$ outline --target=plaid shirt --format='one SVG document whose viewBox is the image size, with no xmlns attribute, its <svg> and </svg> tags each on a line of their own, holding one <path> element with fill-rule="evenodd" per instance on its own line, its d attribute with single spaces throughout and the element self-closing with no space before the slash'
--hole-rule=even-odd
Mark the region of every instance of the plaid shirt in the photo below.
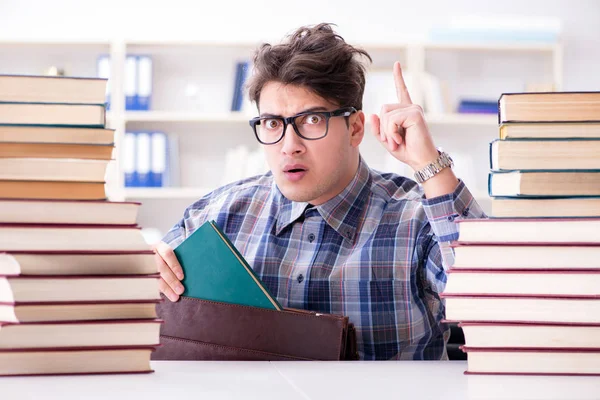
<svg viewBox="0 0 600 400">
<path fill-rule="evenodd" d="M 182 220 L 169 231 L 163 240 L 174 248 L 198 227 L 208 220 L 214 220 L 228 236 L 282 306 L 346 315 L 356 327 L 360 360 L 414 359 L 447 359 L 445 345 L 449 332 L 447 326 L 441 322 L 446 311 L 439 295 L 445 287 L 447 270 L 454 258 L 449 242 L 458 238 L 456 218 L 483 217 L 483 212 L 461 180 L 453 193 L 425 200 L 421 187 L 403 176 L 371 170 L 362 159 L 358 171 L 351 183 L 337 196 L 318 206 L 288 200 L 281 194 L 270 173 L 238 182 L 219 188 L 188 207 Z"/>
</svg>

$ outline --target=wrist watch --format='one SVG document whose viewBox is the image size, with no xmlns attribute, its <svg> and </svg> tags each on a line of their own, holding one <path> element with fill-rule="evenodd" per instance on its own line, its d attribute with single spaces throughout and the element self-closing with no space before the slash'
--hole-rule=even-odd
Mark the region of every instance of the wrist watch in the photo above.
<svg viewBox="0 0 600 400">
<path fill-rule="evenodd" d="M 420 184 L 426 181 L 434 176 L 444 169 L 448 167 L 453 167 L 454 163 L 452 159 L 446 152 L 438 150 L 439 155 L 437 159 L 420 170 L 415 172 L 414 176 L 415 176 L 416 181 Z"/>
</svg>

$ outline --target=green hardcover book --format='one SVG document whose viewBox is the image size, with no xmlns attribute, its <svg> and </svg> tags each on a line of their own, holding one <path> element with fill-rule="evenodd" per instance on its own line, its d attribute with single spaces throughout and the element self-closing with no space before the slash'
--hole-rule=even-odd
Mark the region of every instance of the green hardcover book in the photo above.
<svg viewBox="0 0 600 400">
<path fill-rule="evenodd" d="M 205 223 L 190 235 L 185 241 L 175 248 L 174 252 L 184 271 L 184 278 L 182 282 L 185 288 L 183 295 L 208 300 L 278 310 L 282 310 L 281 306 L 263 285 L 259 278 L 223 232 L 216 225 L 214 221 Z"/>
</svg>

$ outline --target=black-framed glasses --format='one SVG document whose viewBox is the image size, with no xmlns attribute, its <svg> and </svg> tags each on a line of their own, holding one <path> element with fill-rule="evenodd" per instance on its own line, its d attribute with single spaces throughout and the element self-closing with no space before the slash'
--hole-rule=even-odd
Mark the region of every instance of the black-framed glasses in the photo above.
<svg viewBox="0 0 600 400">
<path fill-rule="evenodd" d="M 333 117 L 348 117 L 358 110 L 353 107 L 345 107 L 331 111 L 308 111 L 287 118 L 281 117 L 257 117 L 250 120 L 249 123 L 253 130 L 258 141 L 263 144 L 268 145 L 275 144 L 282 140 L 285 134 L 288 124 L 291 124 L 296 134 L 302 138 L 308 140 L 316 140 L 324 138 L 328 134 L 329 120 Z"/>
</svg>

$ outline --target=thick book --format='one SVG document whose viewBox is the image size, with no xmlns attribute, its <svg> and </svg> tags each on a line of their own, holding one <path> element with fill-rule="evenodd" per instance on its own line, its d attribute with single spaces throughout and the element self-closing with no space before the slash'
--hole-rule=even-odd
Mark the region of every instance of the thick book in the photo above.
<svg viewBox="0 0 600 400">
<path fill-rule="evenodd" d="M 105 181 L 95 182 L 61 181 L 45 181 L 39 180 L 35 181 L 29 180 L 0 180 L 0 198 L 11 199 L 29 199 L 52 200 L 62 199 L 65 200 L 106 200 Z"/>
<path fill-rule="evenodd" d="M 569 123 L 505 123 L 500 126 L 500 139 L 575 139 L 579 138 L 592 139 L 600 139 L 600 123 L 586 123 L 573 122 Z"/>
<path fill-rule="evenodd" d="M 510 170 L 540 170 L 544 171 L 553 170 L 600 170 L 600 140 L 593 139 L 567 140 L 550 139 L 544 140 L 523 140 L 495 140 L 490 143 L 490 168 L 495 171 Z"/>
<path fill-rule="evenodd" d="M 6 349 L 0 350 L 0 376 L 66 375 L 104 374 L 125 373 L 146 373 L 153 372 L 150 365 L 150 356 L 155 347 L 139 346 L 140 347 L 107 348 L 96 347 L 90 348 L 43 349 L 43 351 L 34 349 Z"/>
<path fill-rule="evenodd" d="M 157 319 L 156 306 L 162 300 L 127 300 L 113 300 L 111 301 L 90 301 L 68 302 L 40 302 L 0 303 L 0 322 L 13 323 L 38 322 L 76 321 L 86 321 L 125 319 Z"/>
<path fill-rule="evenodd" d="M 60 127 L 44 126 L 26 125 L 16 126 L 0 124 L 0 143 L 8 142 L 33 143 L 52 143 L 61 144 L 65 143 L 78 144 L 112 145 L 115 140 L 115 129 L 75 127 Z"/>
<path fill-rule="evenodd" d="M 105 96 L 107 83 L 107 79 L 98 78 L 51 76 L 19 75 L 0 75 L 0 102 L 29 102 L 52 103 L 80 103 L 103 104 L 105 101 Z"/>
<path fill-rule="evenodd" d="M 16 323 L 0 323 L 0 349 L 34 349 L 76 347 L 149 346 L 159 346 L 159 334 L 162 321 L 158 319 L 149 320 L 138 319 L 134 320 L 77 321 L 59 321 Z"/>
<path fill-rule="evenodd" d="M 543 271 L 521 270 L 497 270 L 454 268 L 449 268 L 447 282 L 443 293 L 448 294 L 471 295 L 493 295 L 538 296 L 557 296 L 596 299 L 600 300 L 600 270 L 574 271 Z M 481 262 L 485 267 L 485 261 Z"/>
<path fill-rule="evenodd" d="M 452 268 L 457 269 L 519 270 L 548 270 L 553 271 L 576 270 L 595 270 L 600 271 L 600 245 L 594 244 L 585 246 L 564 244 L 536 245 L 526 243 L 509 245 L 503 244 L 483 244 L 467 245 L 456 242 L 451 245 L 454 251 L 454 263 Z"/>
<path fill-rule="evenodd" d="M 103 104 L 70 104 L 48 103 L 4 103 L 0 102 L 0 122 L 7 125 L 36 125 L 90 127 L 103 128 L 106 120 L 105 109 Z"/>
<path fill-rule="evenodd" d="M 499 99 L 499 123 L 514 122 L 571 122 L 600 121 L 600 92 L 539 92 L 537 93 L 503 93 Z"/>
<path fill-rule="evenodd" d="M 600 197 L 540 198 L 517 198 L 495 197 L 491 199 L 491 216 L 500 218 L 535 217 L 600 217 Z"/>
<path fill-rule="evenodd" d="M 109 160 L 73 159 L 49 158 L 0 158 L 0 180 L 52 181 L 100 182 L 104 182 L 107 168 Z"/>
<path fill-rule="evenodd" d="M 512 322 L 516 321 L 523 322 L 552 322 L 575 323 L 600 323 L 600 299 L 587 297 L 539 296 L 476 295 L 450 294 L 443 293 L 439 296 L 444 299 L 446 308 L 446 319 L 452 321 L 485 321 L 489 322 L 498 321 Z"/>
<path fill-rule="evenodd" d="M 34 143 L 12 142 L 0 142 L 0 157 L 11 158 L 60 158 L 83 159 L 111 160 L 113 154 L 114 144 L 95 144 L 61 143 Z"/>
<path fill-rule="evenodd" d="M 129 300 L 146 301 L 160 299 L 159 283 L 159 274 L 154 275 L 134 275 L 80 276 L 70 275 L 60 276 L 56 275 L 40 276 L 8 276 L 0 277 L 0 303 L 12 303 L 77 302 L 93 302 Z"/>
<path fill-rule="evenodd" d="M 567 171 L 494 171 L 489 174 L 488 185 L 489 196 L 496 197 L 596 197 L 600 196 L 600 171 L 577 171 L 569 170 Z"/>
<path fill-rule="evenodd" d="M 574 246 L 600 243 L 600 218 L 522 218 L 518 219 L 504 218 L 485 218 L 481 219 L 471 219 L 457 220 L 459 227 L 459 243 L 494 243 L 509 244 L 514 243 L 537 244 L 570 244 Z"/>
<path fill-rule="evenodd" d="M 10 224 L 2 223 L 0 227 L 0 242 L 5 250 L 16 251 L 131 251 L 150 250 L 150 246 L 146 243 L 140 229 L 137 225 L 77 225 L 55 224 Z"/>
<path fill-rule="evenodd" d="M 481 348 L 464 346 L 463 350 L 468 354 L 468 365 L 467 374 L 549 375 L 579 375 L 600 376 L 600 348 L 584 349 L 553 348 L 541 349 L 497 348 Z"/>
<path fill-rule="evenodd" d="M 176 248 L 174 252 L 184 271 L 184 278 L 182 282 L 185 288 L 183 296 L 228 303 L 279 310 L 283 308 L 262 283 L 259 278 L 227 237 L 218 227 L 214 221 L 205 223 L 197 229 Z"/>
<path fill-rule="evenodd" d="M 600 324 L 578 323 L 500 322 L 461 322 L 458 326 L 462 328 L 465 338 L 465 343 L 467 347 L 486 348 L 494 347 L 525 348 L 600 348 Z"/>
<path fill-rule="evenodd" d="M 140 203 L 134 202 L 92 201 L 58 200 L 14 199 L 6 199 L 0 198 L 0 223 L 69 224 L 129 225 L 135 225 Z"/>
<path fill-rule="evenodd" d="M 27 275 L 146 275 L 158 273 L 154 252 L 150 250 L 144 251 L 124 251 L 119 252 L 111 251 L 97 252 L 78 251 L 80 252 L 70 251 L 55 252 L 49 251 L 12 251 L 0 249 L 0 275 L 8 276 Z"/>
</svg>

